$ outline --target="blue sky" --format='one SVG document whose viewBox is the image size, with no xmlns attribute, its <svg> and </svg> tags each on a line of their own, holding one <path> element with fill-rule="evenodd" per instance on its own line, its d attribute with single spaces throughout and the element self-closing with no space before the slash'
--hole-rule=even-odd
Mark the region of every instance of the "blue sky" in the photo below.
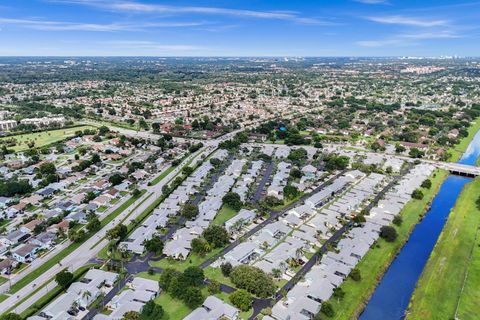
<svg viewBox="0 0 480 320">
<path fill-rule="evenodd" d="M 412 0 L 249 0 L 235 1 L 229 0 L 191 1 L 183 0 L 171 1 L 149 0 L 2 0 L 0 4 L 0 55 L 47 56 L 265 56 L 430 56 L 448 55 L 480 56 L 480 1 Z"/>
</svg>

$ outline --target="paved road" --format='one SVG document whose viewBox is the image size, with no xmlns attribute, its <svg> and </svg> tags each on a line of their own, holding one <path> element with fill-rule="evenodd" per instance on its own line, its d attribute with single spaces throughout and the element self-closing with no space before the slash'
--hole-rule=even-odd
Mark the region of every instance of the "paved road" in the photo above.
<svg viewBox="0 0 480 320">
<path fill-rule="evenodd" d="M 104 239 L 106 232 L 118 224 L 124 219 L 122 223 L 127 224 L 131 222 L 135 219 L 162 194 L 161 188 L 177 175 L 183 167 L 194 157 L 198 162 L 201 158 L 201 155 L 208 154 L 213 150 L 217 148 L 220 142 L 230 139 L 238 133 L 243 131 L 249 127 L 258 126 L 258 122 L 251 125 L 226 134 L 216 139 L 212 140 L 203 141 L 204 145 L 199 152 L 184 159 L 180 165 L 171 172 L 160 182 L 154 186 L 143 186 L 148 191 L 136 201 L 116 218 L 90 238 L 77 249 L 63 259 L 60 263 L 53 266 L 33 281 L 2 302 L 0 304 L 0 314 L 2 314 L 24 298 L 29 297 L 16 307 L 14 312 L 20 313 L 36 302 L 55 286 L 55 282 L 51 280 L 57 273 L 66 268 L 72 272 L 96 258 L 99 251 L 107 245 L 108 241 Z M 139 132 L 132 130 L 116 127 L 114 127 L 114 130 L 126 135 L 141 137 L 147 139 L 158 139 L 158 136 L 149 132 Z M 8 284 L 3 284 L 0 288 L 8 288 Z M 137 205 L 140 205 L 134 210 L 133 210 Z"/>
<path fill-rule="evenodd" d="M 275 161 L 270 161 L 267 166 L 264 172 L 261 180 L 254 194 L 253 198 L 253 202 L 257 202 L 262 198 L 262 194 L 265 188 L 265 186 L 269 179 L 275 165 Z"/>
<path fill-rule="evenodd" d="M 248 231 L 243 235 L 230 244 L 225 248 L 214 256 L 210 258 L 203 262 L 200 266 L 203 269 L 207 267 L 220 257 L 223 256 L 233 249 L 241 243 L 262 229 L 267 225 L 275 221 L 279 217 L 290 210 L 304 203 L 304 201 L 313 195 L 319 192 L 332 183 L 336 179 L 337 179 L 346 172 L 342 171 L 327 181 L 326 181 L 316 188 L 310 193 L 306 194 L 296 201 L 287 206 L 280 211 L 270 211 L 269 217 L 265 220 Z"/>
<path fill-rule="evenodd" d="M 270 299 L 256 299 L 253 303 L 253 313 L 249 320 L 254 320 L 257 315 L 265 308 L 270 307 L 282 299 L 286 293 L 292 289 L 311 269 L 314 265 L 318 263 L 323 255 L 328 251 L 328 247 L 334 244 L 348 231 L 353 227 L 354 223 L 351 219 L 330 237 L 322 246 L 302 267 L 280 290 L 278 290 L 274 298 Z M 399 180 L 403 178 L 411 169 L 412 165 L 408 165 L 399 175 L 394 177 L 391 182 L 384 187 L 366 207 L 365 209 L 370 210 L 377 205 L 380 200 L 384 198 L 385 194 L 395 186 Z"/>
<path fill-rule="evenodd" d="M 22 303 L 15 309 L 18 314 L 30 306 L 47 293 L 49 289 L 52 289 L 54 284 L 51 280 L 57 273 L 66 268 L 72 272 L 86 264 L 98 254 L 100 250 L 108 244 L 108 240 L 104 239 L 106 232 L 125 219 L 124 224 L 128 224 L 138 217 L 146 209 L 162 194 L 162 187 L 177 175 L 186 164 L 193 158 L 200 159 L 202 155 L 210 153 L 212 148 L 203 147 L 199 152 L 189 156 L 160 182 L 153 186 L 145 186 L 147 192 L 134 203 L 117 217 L 79 247 L 61 261 L 61 265 L 57 264 L 49 269 L 29 284 L 5 300 L 0 305 L 0 314 L 5 312 L 18 302 L 31 294 L 38 288 L 47 283 L 51 283 L 49 285 L 40 289 Z M 100 239 L 102 241 L 93 248 L 92 248 Z M 135 210 L 132 209 L 141 203 Z"/>
</svg>

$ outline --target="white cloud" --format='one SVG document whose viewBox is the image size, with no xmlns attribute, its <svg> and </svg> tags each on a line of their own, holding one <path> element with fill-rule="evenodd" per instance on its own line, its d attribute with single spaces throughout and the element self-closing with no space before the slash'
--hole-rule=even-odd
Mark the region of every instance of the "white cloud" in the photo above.
<svg viewBox="0 0 480 320">
<path fill-rule="evenodd" d="M 160 54 L 183 53 L 193 53 L 201 51 L 210 50 L 206 47 L 186 44 L 167 44 L 159 43 L 151 41 L 133 40 L 116 40 L 107 42 L 111 45 L 115 47 L 125 49 L 144 50 L 150 51 L 154 53 Z"/>
<path fill-rule="evenodd" d="M 422 33 L 408 34 L 400 35 L 401 38 L 410 39 L 420 40 L 437 39 L 453 39 L 460 38 L 464 37 L 460 35 L 449 31 L 439 31 L 441 32 L 437 32 L 433 33 L 434 32 Z"/>
<path fill-rule="evenodd" d="M 357 41 L 356 44 L 360 46 L 367 47 L 381 47 L 395 45 L 403 45 L 407 44 L 405 42 L 398 39 L 386 39 L 382 40 L 369 40 Z"/>
<path fill-rule="evenodd" d="M 388 24 L 403 25 L 421 27 L 435 27 L 448 25 L 450 21 L 444 20 L 436 20 L 420 18 L 409 17 L 398 15 L 388 16 L 367 17 L 366 19 L 371 21 L 380 23 L 384 24 Z"/>
<path fill-rule="evenodd" d="M 364 40 L 356 42 L 357 45 L 365 47 L 373 47 L 396 46 L 401 46 L 416 45 L 422 40 L 448 39 L 452 39 L 461 38 L 462 36 L 450 31 L 442 31 L 434 33 L 432 32 L 422 33 L 400 34 L 390 38 L 375 40 Z"/>
<path fill-rule="evenodd" d="M 302 17 L 298 12 L 286 11 L 263 11 L 236 9 L 232 9 L 215 7 L 191 6 L 176 6 L 156 4 L 148 4 L 134 1 L 112 0 L 107 1 L 101 0 L 49 0 L 55 2 L 77 4 L 91 6 L 115 11 L 145 13 L 176 14 L 197 14 L 222 15 L 242 17 L 262 19 L 266 19 L 285 20 L 303 24 L 331 25 L 331 22 L 307 17 Z"/>
<path fill-rule="evenodd" d="M 386 0 L 353 0 L 356 2 L 367 4 L 386 4 L 389 2 Z"/>
<path fill-rule="evenodd" d="M 188 27 L 204 25 L 207 23 L 203 22 L 155 22 L 139 24 L 128 24 L 112 23 L 106 24 L 69 22 L 45 20 L 27 19 L 5 18 L 0 18 L 0 25 L 12 25 L 24 28 L 49 31 L 82 31 L 103 32 L 126 31 L 139 31 L 146 28 L 163 27 Z"/>
</svg>

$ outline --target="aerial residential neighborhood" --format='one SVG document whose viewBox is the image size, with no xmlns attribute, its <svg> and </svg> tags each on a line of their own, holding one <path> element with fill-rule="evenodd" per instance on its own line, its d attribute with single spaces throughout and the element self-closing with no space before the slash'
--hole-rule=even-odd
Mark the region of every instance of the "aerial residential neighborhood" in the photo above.
<svg viewBox="0 0 480 320">
<path fill-rule="evenodd" d="M 480 69 L 477 1 L 426 0 L 250 1 L 83 0 L 5 0 L 0 3 L 0 269 L 0 320 L 479 320 L 480 279 Z"/>
</svg>

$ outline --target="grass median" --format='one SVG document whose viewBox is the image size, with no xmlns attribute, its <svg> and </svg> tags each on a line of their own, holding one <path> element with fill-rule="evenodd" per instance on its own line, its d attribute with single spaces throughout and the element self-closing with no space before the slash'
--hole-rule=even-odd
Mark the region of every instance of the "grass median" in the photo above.
<svg viewBox="0 0 480 320">
<path fill-rule="evenodd" d="M 478 236 L 480 221 L 480 212 L 475 203 L 480 194 L 480 177 L 465 186 L 456 203 L 435 246 L 418 282 L 409 306 L 407 319 L 478 319 L 478 303 L 480 299 L 480 240 Z"/>
<path fill-rule="evenodd" d="M 177 167 L 178 166 L 172 166 L 170 167 L 155 178 L 150 182 L 150 186 L 151 184 L 152 186 L 157 184 L 161 181 Z"/>
<path fill-rule="evenodd" d="M 362 277 L 360 281 L 354 281 L 350 278 L 346 278 L 341 287 L 345 293 L 345 297 L 341 300 L 334 298 L 329 299 L 335 311 L 335 315 L 329 319 L 342 320 L 353 319 L 357 318 L 373 293 L 377 285 L 393 260 L 408 239 L 414 227 L 425 213 L 427 208 L 438 191 L 442 183 L 448 175 L 447 171 L 437 171 L 431 176 L 432 186 L 430 189 L 423 189 L 424 197 L 422 200 L 411 199 L 401 211 L 403 222 L 400 227 L 396 227 L 398 234 L 397 240 L 391 244 L 380 238 L 358 264 L 357 267 Z"/>
<path fill-rule="evenodd" d="M 35 313 L 40 310 L 52 301 L 63 291 L 62 288 L 57 285 L 52 289 L 48 291 L 48 293 L 43 296 L 34 304 L 25 309 L 20 315 L 23 319 L 27 318 Z M 8 310 L 4 313 L 6 314 L 15 310 L 16 308 L 38 292 L 40 290 L 44 288 L 49 283 L 55 280 L 51 279 L 50 280 L 22 299 L 15 304 Z M 79 280 L 90 268 L 95 266 L 94 264 L 90 264 L 82 267 L 73 273 L 74 275 L 73 282 Z"/>
</svg>

